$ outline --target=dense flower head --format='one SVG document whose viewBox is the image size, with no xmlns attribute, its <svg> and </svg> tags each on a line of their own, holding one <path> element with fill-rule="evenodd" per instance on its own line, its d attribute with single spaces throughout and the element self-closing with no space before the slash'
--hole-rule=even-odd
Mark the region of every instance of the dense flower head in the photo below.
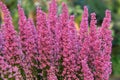
<svg viewBox="0 0 120 80">
<path fill-rule="evenodd" d="M 68 8 L 66 4 L 64 3 L 62 3 L 62 7 L 61 20 L 63 24 L 65 24 L 67 21 L 69 17 Z M 64 26 L 65 25 L 63 25 L 63 26 Z"/>
<path fill-rule="evenodd" d="M 20 4 L 18 4 L 18 9 L 19 21 L 19 26 L 21 26 L 25 25 L 25 23 L 27 19 L 24 12 L 23 7 L 22 9 Z"/>
<path fill-rule="evenodd" d="M 31 19 L 27 19 L 24 13 L 23 7 L 22 9 L 21 7 L 18 3 L 18 7 L 19 19 L 19 33 L 21 41 L 22 49 L 22 50 L 24 54 L 22 60 L 21 67 L 22 65 L 24 72 L 25 70 L 25 74 L 28 74 L 25 76 L 29 79 L 33 78 L 32 71 L 33 70 L 29 70 L 33 68 L 30 66 L 35 66 L 37 65 L 33 63 L 33 59 L 34 60 L 36 61 L 35 56 L 36 56 L 38 52 L 37 43 L 37 34 L 36 29 L 32 20 Z"/>
<path fill-rule="evenodd" d="M 48 71 L 48 75 L 47 79 L 50 80 L 58 80 L 56 75 L 55 74 L 55 69 L 52 65 Z"/>
<path fill-rule="evenodd" d="M 95 13 L 91 13 L 91 17 L 90 28 L 89 39 L 90 37 L 90 42 L 89 46 L 90 50 L 89 52 L 90 54 L 88 60 L 89 58 L 89 63 L 91 71 L 92 72 L 94 77 L 95 77 L 96 80 L 98 76 L 96 75 L 100 72 L 97 72 L 100 70 L 97 70 L 97 67 L 100 67 L 98 65 L 99 63 L 96 64 L 95 62 L 99 60 L 96 58 L 100 56 L 100 52 L 101 42 L 99 39 L 99 37 L 97 31 L 98 33 L 97 29 L 98 30 L 96 25 L 97 21 L 96 18 L 96 14 Z"/>
<path fill-rule="evenodd" d="M 4 24 L 2 26 L 2 31 L 4 39 L 4 48 L 5 46 L 3 54 L 4 52 L 6 58 L 6 60 L 7 58 L 10 63 L 14 63 L 14 61 L 10 61 L 9 58 L 16 57 L 19 55 L 21 55 L 21 49 L 20 51 L 21 46 L 20 43 L 20 39 L 17 33 L 14 28 L 13 24 L 12 23 L 12 17 L 11 17 L 9 12 L 6 6 L 2 3 L 1 2 L 1 6 L 0 6 L 2 10 L 4 15 L 4 19 L 3 20 Z"/>
<path fill-rule="evenodd" d="M 108 10 L 106 10 L 104 19 L 103 20 L 101 27 L 97 27 L 97 22 L 96 15 L 95 13 L 91 13 L 90 18 L 91 18 L 90 23 L 90 29 L 89 26 L 88 16 L 89 18 L 88 10 L 87 6 L 84 6 L 84 10 L 83 12 L 79 31 L 76 30 L 74 19 L 74 15 L 70 15 L 68 9 L 67 5 L 64 3 L 62 3 L 62 9 L 60 15 L 58 13 L 57 5 L 56 0 L 52 0 L 49 5 L 49 8 L 48 13 L 43 12 L 42 9 L 37 6 L 36 13 L 36 20 L 35 25 L 33 20 L 29 18 L 26 17 L 23 9 L 21 5 L 20 4 L 16 5 L 18 6 L 18 11 L 19 19 L 18 23 L 19 27 L 19 32 L 18 32 L 14 29 L 14 25 L 12 23 L 12 18 L 8 9 L 4 3 L 0 2 L 0 7 L 3 14 L 3 24 L 1 24 L 0 31 L 0 79 L 7 80 L 62 80 L 109 80 L 109 77 L 112 71 L 111 55 L 112 41 L 112 33 L 110 29 L 109 28 L 111 20 L 111 12 Z"/>
<path fill-rule="evenodd" d="M 0 31 L 0 51 L 1 53 L 4 41 L 3 36 L 1 30 Z"/>
<path fill-rule="evenodd" d="M 22 49 L 24 53 L 26 49 L 25 48 L 25 42 L 24 44 L 25 36 L 25 32 L 24 31 L 25 25 L 27 21 L 26 16 L 25 16 L 23 8 L 22 9 L 19 3 L 18 6 L 18 10 L 19 20 L 18 25 L 19 23 L 19 32 L 21 33 L 19 33 L 21 41 Z"/>
<path fill-rule="evenodd" d="M 85 41 L 84 40 L 88 35 L 88 10 L 86 6 L 84 6 L 84 11 L 82 15 L 82 20 L 81 20 L 79 33 L 80 37 L 80 44 L 82 44 L 81 41 Z"/>
<path fill-rule="evenodd" d="M 1 2 L 0 3 L 0 7 L 4 15 L 3 16 L 3 20 L 4 24 L 2 24 L 2 32 L 3 36 L 2 36 L 4 40 L 2 50 L 0 53 L 1 53 L 0 58 L 1 56 L 1 62 L 0 60 L 1 64 L 0 67 L 2 76 L 3 79 L 7 78 L 4 76 L 9 75 L 7 76 L 8 80 L 10 78 L 21 79 L 21 77 L 19 69 L 16 65 L 17 65 L 19 66 L 21 62 L 21 60 L 22 52 L 20 48 L 21 48 L 20 39 L 17 33 L 14 28 L 13 24 L 12 23 L 12 18 L 9 11 L 6 6 L 6 5 Z"/>
<path fill-rule="evenodd" d="M 49 6 L 49 15 L 48 16 L 51 21 L 55 21 L 57 19 L 55 19 L 57 16 L 57 5 L 56 0 L 52 0 Z"/>
<path fill-rule="evenodd" d="M 66 39 L 67 37 L 66 42 L 63 42 L 67 44 L 65 45 L 63 45 L 63 54 L 62 52 L 63 58 L 63 63 L 64 69 L 62 75 L 63 75 L 65 79 L 70 79 L 70 80 L 74 79 L 78 79 L 75 73 L 76 71 L 76 66 L 77 68 L 76 62 L 76 58 L 77 48 L 76 50 L 77 46 L 77 42 L 76 44 L 77 39 L 76 36 L 77 36 L 77 32 L 75 30 L 74 21 L 73 23 L 74 17 L 75 16 L 70 16 L 70 18 L 68 22 L 68 25 L 64 26 L 67 27 L 66 30 L 66 35 L 67 33 L 66 37 Z"/>
<path fill-rule="evenodd" d="M 111 19 L 111 15 L 109 10 L 106 10 L 105 18 L 103 19 L 102 28 L 101 26 L 98 30 L 98 34 L 101 44 L 100 50 L 98 51 L 100 51 L 100 55 L 96 57 L 99 63 L 98 64 L 102 66 L 99 68 L 98 69 L 98 65 L 96 65 L 96 67 L 98 70 L 96 72 L 98 71 L 99 72 L 98 75 L 100 78 L 101 79 L 109 80 L 107 79 L 109 79 L 109 75 L 110 75 L 112 71 L 111 68 L 112 66 L 110 60 L 111 58 L 110 53 L 111 55 L 111 50 L 112 46 L 111 48 L 112 44 L 111 42 L 112 40 L 112 34 L 111 30 L 109 30 L 110 23 Z"/>
<path fill-rule="evenodd" d="M 36 21 L 37 26 L 36 24 L 37 29 L 38 39 L 37 38 L 38 42 L 37 40 L 38 45 L 38 49 L 40 57 L 38 58 L 40 62 L 41 66 L 40 64 L 40 69 L 42 69 L 41 77 L 42 75 L 44 79 L 44 75 L 43 75 L 46 71 L 47 73 L 48 68 L 47 70 L 47 67 L 50 67 L 51 61 L 51 54 L 53 50 L 52 51 L 53 47 L 51 46 L 52 44 L 51 39 L 51 35 L 49 34 L 51 34 L 50 30 L 50 26 L 46 25 L 49 24 L 47 22 L 47 18 L 45 13 L 39 8 L 37 8 L 37 15 L 36 19 L 37 23 Z"/>
</svg>

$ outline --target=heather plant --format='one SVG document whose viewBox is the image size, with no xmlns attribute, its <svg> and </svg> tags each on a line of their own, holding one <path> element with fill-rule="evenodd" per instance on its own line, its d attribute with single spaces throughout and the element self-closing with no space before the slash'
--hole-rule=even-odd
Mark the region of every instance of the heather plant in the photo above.
<svg viewBox="0 0 120 80">
<path fill-rule="evenodd" d="M 4 5 L 1 1 L 0 3 L 0 7 L 4 15 L 3 16 L 3 21 L 4 23 L 2 24 L 1 33 L 2 34 L 1 39 L 1 43 L 2 47 L 0 52 L 1 62 L 0 67 L 1 65 L 0 69 L 1 67 L 1 75 L 2 79 L 6 80 L 7 79 L 12 79 L 10 78 L 15 79 L 21 79 L 21 77 L 19 67 L 21 65 L 19 65 L 21 62 L 20 58 L 22 55 L 20 40 L 20 39 L 17 33 L 14 29 L 14 27 L 12 23 L 12 19 L 10 15 L 10 13 L 5 5 L 5 3 Z"/>
<path fill-rule="evenodd" d="M 77 30 L 74 23 L 74 15 L 70 15 L 68 11 L 67 5 L 64 3 L 62 5 L 62 9 L 60 14 L 58 16 L 57 4 L 55 0 L 52 0 L 50 4 L 48 14 L 41 10 L 41 8 L 37 6 L 36 11 L 36 18 L 35 25 L 33 20 L 29 18 L 27 18 L 25 14 L 23 9 L 19 3 L 18 6 L 18 11 L 19 19 L 18 23 L 19 27 L 19 32 L 16 31 L 12 23 L 12 18 L 9 11 L 5 5 L 1 1 L 0 4 L 1 11 L 3 14 L 3 23 L 1 24 L 0 31 L 0 78 L 4 80 L 109 80 L 110 75 L 112 71 L 111 54 L 112 41 L 111 30 L 109 29 L 111 18 L 111 14 L 109 10 L 106 10 L 104 19 L 102 24 L 101 27 L 97 27 L 97 22 L 96 15 L 95 13 L 91 13 L 90 28 L 89 27 L 89 20 L 88 22 L 89 15 L 88 11 L 87 6 L 84 7 L 84 11 L 82 15 L 82 19 L 80 24 L 80 28 L 81 29 Z"/>
</svg>

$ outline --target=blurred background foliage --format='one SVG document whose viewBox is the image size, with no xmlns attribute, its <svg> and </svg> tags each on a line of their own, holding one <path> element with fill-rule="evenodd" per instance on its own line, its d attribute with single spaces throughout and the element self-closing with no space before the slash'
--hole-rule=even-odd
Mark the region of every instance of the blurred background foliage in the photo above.
<svg viewBox="0 0 120 80">
<path fill-rule="evenodd" d="M 79 24 L 81 20 L 81 15 L 83 10 L 83 6 L 86 5 L 89 9 L 90 14 L 91 12 L 95 12 L 97 14 L 97 18 L 98 22 L 97 25 L 100 26 L 104 16 L 105 12 L 106 9 L 110 9 L 112 13 L 112 17 L 111 28 L 113 32 L 113 38 L 114 36 L 113 45 L 112 55 L 113 71 L 112 76 L 120 76 L 120 0 L 56 0 L 58 3 L 58 13 L 60 13 L 61 7 L 61 3 L 64 2 L 69 6 L 69 10 L 70 14 L 74 14 L 76 16 L 75 19 L 75 23 L 78 28 L 79 26 Z M 48 7 L 50 0 L 18 0 L 21 1 L 21 4 L 25 11 L 26 16 L 27 16 L 34 19 L 35 22 L 36 9 L 36 6 L 40 6 L 43 11 L 47 12 Z M 18 18 L 17 5 L 18 1 L 16 0 L 2 0 L 7 6 L 10 9 L 12 17 L 13 17 L 13 22 L 15 26 L 15 29 L 18 30 L 18 23 L 17 25 Z"/>
</svg>

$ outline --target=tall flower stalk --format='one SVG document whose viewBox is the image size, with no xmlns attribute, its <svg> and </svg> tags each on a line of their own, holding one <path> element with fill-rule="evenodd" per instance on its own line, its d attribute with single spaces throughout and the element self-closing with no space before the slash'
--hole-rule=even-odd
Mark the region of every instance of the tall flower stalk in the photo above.
<svg viewBox="0 0 120 80">
<path fill-rule="evenodd" d="M 17 79 L 21 79 L 20 70 L 19 71 L 19 66 L 21 63 L 21 59 L 22 53 L 21 49 L 20 38 L 16 31 L 15 31 L 14 27 L 12 23 L 12 16 L 11 18 L 10 13 L 6 6 L 6 5 L 1 2 L 0 3 L 0 7 L 2 11 L 3 15 L 3 20 L 4 24 L 2 26 L 2 32 L 3 36 L 2 36 L 4 40 L 4 42 L 0 44 L 3 44 L 1 53 L 1 57 L 3 57 L 2 60 L 3 64 L 2 62 L 1 67 L 2 70 L 1 70 L 3 74 L 2 73 L 2 77 L 3 79 L 8 78 L 8 79 L 10 78 Z"/>
</svg>

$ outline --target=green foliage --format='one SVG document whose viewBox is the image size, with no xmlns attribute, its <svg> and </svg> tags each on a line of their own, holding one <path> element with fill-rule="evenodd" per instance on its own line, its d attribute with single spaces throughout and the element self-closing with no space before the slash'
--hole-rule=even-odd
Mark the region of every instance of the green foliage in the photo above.
<svg viewBox="0 0 120 80">
<path fill-rule="evenodd" d="M 104 16 L 104 13 L 107 7 L 106 6 L 103 2 L 102 0 L 75 0 L 74 4 L 75 2 L 75 5 L 81 5 L 83 8 L 84 5 L 88 6 L 90 14 L 91 12 L 95 12 L 96 13 L 98 22 L 101 22 L 97 24 L 100 24 L 101 23 Z"/>
<path fill-rule="evenodd" d="M 119 51 L 120 47 L 120 46 L 115 47 L 113 48 L 112 57 L 113 70 L 113 74 L 116 75 L 120 75 L 120 49 Z"/>
</svg>

